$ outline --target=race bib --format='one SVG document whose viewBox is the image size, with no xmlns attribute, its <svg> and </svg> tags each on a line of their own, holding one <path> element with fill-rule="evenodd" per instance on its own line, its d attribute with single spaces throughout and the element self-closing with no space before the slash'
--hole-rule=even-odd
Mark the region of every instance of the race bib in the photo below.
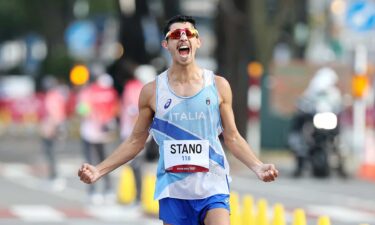
<svg viewBox="0 0 375 225">
<path fill-rule="evenodd" d="M 176 173 L 183 172 L 207 172 L 209 169 L 209 140 L 165 140 L 164 143 L 164 165 L 167 172 L 172 172 Z"/>
</svg>

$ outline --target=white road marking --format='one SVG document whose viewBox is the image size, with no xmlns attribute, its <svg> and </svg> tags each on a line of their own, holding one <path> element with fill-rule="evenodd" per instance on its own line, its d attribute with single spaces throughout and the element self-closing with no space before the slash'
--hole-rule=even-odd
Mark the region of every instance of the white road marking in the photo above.
<svg viewBox="0 0 375 225">
<path fill-rule="evenodd" d="M 88 207 L 87 209 L 87 213 L 100 219 L 106 221 L 120 221 L 135 220 L 142 217 L 142 213 L 140 208 L 138 207 L 124 206 L 107 206 L 103 205 L 105 206 L 96 206 Z"/>
<path fill-rule="evenodd" d="M 1 165 L 1 174 L 3 177 L 12 179 L 13 178 L 22 178 L 29 175 L 27 174 L 30 174 L 30 166 L 24 164 L 18 163 L 13 163 L 11 164 L 5 164 Z"/>
<path fill-rule="evenodd" d="M 375 209 L 375 201 L 371 198 L 366 199 L 357 197 L 356 195 L 347 196 L 343 194 L 333 193 L 327 191 L 310 189 L 308 195 L 302 193 L 306 192 L 303 187 L 298 185 L 292 186 L 280 182 L 276 185 L 271 183 L 267 187 L 260 185 L 247 186 L 245 191 L 250 192 L 255 191 L 261 193 L 271 193 L 276 196 L 280 196 L 285 198 L 285 193 L 295 193 L 291 197 L 289 194 L 287 198 L 306 200 L 310 201 L 315 200 L 321 196 L 329 196 L 330 200 L 349 199 L 347 207 L 314 204 L 304 207 L 306 214 L 315 215 L 328 215 L 332 221 L 375 224 L 375 213 L 364 209 Z M 145 219 L 141 208 L 133 206 L 109 205 L 97 206 L 82 208 L 84 212 L 94 217 L 104 221 L 115 222 L 121 222 L 143 220 L 150 220 L 150 223 L 160 224 L 159 219 Z M 37 222 L 48 221 L 52 222 L 66 220 L 64 213 L 46 205 L 17 205 L 10 208 L 13 213 L 24 221 Z M 41 190 L 44 180 L 33 175 L 31 167 L 23 164 L 15 164 L 4 164 L 0 165 L 0 175 L 19 185 L 40 191 L 46 191 L 45 189 Z M 57 192 L 46 190 L 52 194 L 68 199 L 81 201 L 86 191 L 67 187 L 63 191 Z M 64 165 L 63 167 L 66 174 L 75 175 L 75 165 Z M 278 192 L 269 192 L 268 188 L 276 188 Z M 286 212 L 287 221 L 291 220 L 291 214 Z M 245 178 L 236 177 L 236 183 Z M 362 206 L 363 210 L 356 206 Z"/>
<path fill-rule="evenodd" d="M 136 222 L 137 224 L 152 225 L 160 225 L 161 221 L 155 217 L 147 217 L 142 213 L 142 209 L 138 206 L 104 206 L 95 206 L 80 208 L 75 209 L 78 214 L 87 215 L 87 218 L 80 218 L 87 220 L 98 220 L 109 223 L 124 223 L 126 224 Z M 76 218 L 73 214 L 72 218 L 69 213 L 67 215 L 65 209 L 56 208 L 46 205 L 14 205 L 9 208 L 9 212 L 11 213 L 12 217 L 10 218 L 6 216 L 2 218 L 0 215 L 0 224 L 5 221 L 10 220 L 15 221 L 13 220 L 22 221 L 25 223 L 38 223 L 53 222 L 51 223 L 69 221 Z"/>
<path fill-rule="evenodd" d="M 60 212 L 49 206 L 45 205 L 19 205 L 12 207 L 12 212 L 16 215 L 22 220 L 29 222 L 59 222 L 63 221 L 65 216 Z"/>
<path fill-rule="evenodd" d="M 362 208 L 375 209 L 375 198 L 362 198 L 355 195 L 353 191 L 353 195 L 349 195 L 340 193 L 334 193 L 331 191 L 318 190 L 311 188 L 308 189 L 308 193 L 307 195 L 306 185 L 295 185 L 291 186 L 290 184 L 284 183 L 283 184 L 280 178 L 279 182 L 263 184 L 264 183 L 244 187 L 239 185 L 236 185 L 237 189 L 245 190 L 250 193 L 252 192 L 261 193 L 265 193 L 265 196 L 275 196 L 281 198 L 287 198 L 300 201 L 307 201 L 314 202 L 322 196 L 325 196 L 327 202 L 340 202 L 344 199 L 351 200 L 346 202 L 348 207 L 355 208 Z M 247 178 L 240 177 L 236 177 L 235 182 L 233 183 L 238 184 L 248 182 Z M 293 195 L 287 195 L 284 193 L 293 193 Z"/>
<path fill-rule="evenodd" d="M 324 215 L 329 216 L 331 220 L 343 222 L 358 223 L 375 223 L 375 215 L 365 212 L 347 208 L 346 207 L 325 205 L 311 205 L 306 207 L 306 211 L 312 214 L 319 215 Z"/>
</svg>

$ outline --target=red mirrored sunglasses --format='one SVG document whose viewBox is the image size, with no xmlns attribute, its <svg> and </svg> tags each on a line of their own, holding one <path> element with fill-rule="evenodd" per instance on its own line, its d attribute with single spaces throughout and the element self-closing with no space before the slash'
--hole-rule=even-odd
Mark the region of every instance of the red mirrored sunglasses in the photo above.
<svg viewBox="0 0 375 225">
<path fill-rule="evenodd" d="M 165 39 L 169 39 L 167 38 L 174 39 L 180 39 L 182 35 L 184 35 L 185 34 L 189 39 L 194 37 L 198 37 L 199 35 L 198 30 L 189 28 L 185 28 L 183 29 L 178 29 L 171 31 L 170 31 L 166 34 Z"/>
</svg>

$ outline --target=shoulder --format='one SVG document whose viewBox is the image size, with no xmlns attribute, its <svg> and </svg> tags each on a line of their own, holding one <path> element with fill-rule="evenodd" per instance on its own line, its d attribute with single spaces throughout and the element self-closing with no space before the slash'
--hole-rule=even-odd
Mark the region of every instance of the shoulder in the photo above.
<svg viewBox="0 0 375 225">
<path fill-rule="evenodd" d="M 217 86 L 218 90 L 220 94 L 224 92 L 230 91 L 231 89 L 230 85 L 226 78 L 223 77 L 219 75 L 215 75 L 214 77 L 216 86 Z"/>
<path fill-rule="evenodd" d="M 156 86 L 156 82 L 155 80 L 153 81 L 148 83 L 143 86 L 141 91 L 141 95 L 145 97 L 150 97 L 154 95 L 155 94 Z"/>
<path fill-rule="evenodd" d="M 150 108 L 155 108 L 154 104 L 155 100 L 156 92 L 156 82 L 155 80 L 153 81 L 148 83 L 144 85 L 141 91 L 140 96 L 140 100 L 143 105 L 148 105 L 152 107 Z"/>
<path fill-rule="evenodd" d="M 230 102 L 232 97 L 232 93 L 230 85 L 226 78 L 223 77 L 219 75 L 215 75 L 214 77 L 219 97 L 220 104 L 224 102 Z"/>
</svg>

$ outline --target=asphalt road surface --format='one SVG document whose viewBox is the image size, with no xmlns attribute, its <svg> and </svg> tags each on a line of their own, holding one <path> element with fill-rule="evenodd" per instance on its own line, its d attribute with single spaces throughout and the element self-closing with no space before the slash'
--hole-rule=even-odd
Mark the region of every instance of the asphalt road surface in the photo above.
<svg viewBox="0 0 375 225">
<path fill-rule="evenodd" d="M 60 183 L 52 184 L 46 181 L 46 164 L 40 146 L 40 142 L 36 136 L 24 137 L 2 136 L 0 140 L 0 224 L 8 225 L 31 224 L 79 224 L 102 225 L 115 224 L 146 225 L 163 224 L 154 216 L 145 214 L 142 208 L 139 204 L 126 205 L 118 204 L 115 200 L 98 205 L 89 204 L 86 192 L 87 185 L 83 184 L 77 179 L 76 172 L 83 161 L 79 141 L 74 139 L 57 142 L 58 167 L 61 177 Z M 268 202 L 270 218 L 272 214 L 272 208 L 275 203 L 280 203 L 284 206 L 286 213 L 286 220 L 290 224 L 292 220 L 292 215 L 295 209 L 301 208 L 305 211 L 309 225 L 316 224 L 317 218 L 322 215 L 328 215 L 333 225 L 359 225 L 363 223 L 375 224 L 375 182 L 365 181 L 356 178 L 354 172 L 349 178 L 345 179 L 334 176 L 327 179 L 319 179 L 313 178 L 307 174 L 301 178 L 295 179 L 289 176 L 292 166 L 292 159 L 286 154 L 273 154 L 268 153 L 261 156 L 264 160 L 274 162 L 280 171 L 280 178 L 274 183 L 265 183 L 258 181 L 252 172 L 246 169 L 236 160 L 229 156 L 232 169 L 232 176 L 233 180 L 231 184 L 232 191 L 239 193 L 241 199 L 245 195 L 251 195 L 256 202 L 260 199 L 264 199 Z M 119 169 L 111 174 L 114 185 L 118 185 Z M 112 149 L 118 143 L 114 143 L 107 149 Z"/>
</svg>

